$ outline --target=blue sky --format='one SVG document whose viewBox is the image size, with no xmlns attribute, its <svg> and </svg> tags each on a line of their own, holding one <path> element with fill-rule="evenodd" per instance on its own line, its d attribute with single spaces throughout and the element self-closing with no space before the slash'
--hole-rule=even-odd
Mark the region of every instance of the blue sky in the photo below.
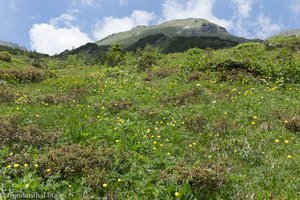
<svg viewBox="0 0 300 200">
<path fill-rule="evenodd" d="M 79 46 L 91 41 L 97 41 L 112 33 L 129 30 L 138 25 L 153 25 L 167 20 L 192 17 L 205 18 L 224 27 L 230 32 L 236 35 L 250 38 L 257 37 L 263 39 L 277 32 L 287 29 L 293 29 L 300 28 L 300 0 L 217 0 L 0 0 L 0 40 L 15 42 L 26 47 L 27 49 L 50 54 L 58 53 L 66 49 Z"/>
</svg>

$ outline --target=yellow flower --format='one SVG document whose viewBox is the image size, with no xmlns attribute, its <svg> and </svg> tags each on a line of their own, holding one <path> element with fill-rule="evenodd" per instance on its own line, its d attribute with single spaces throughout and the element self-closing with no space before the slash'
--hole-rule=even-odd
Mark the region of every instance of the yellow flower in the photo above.
<svg viewBox="0 0 300 200">
<path fill-rule="evenodd" d="M 105 182 L 102 186 L 103 188 L 107 188 L 108 186 Z"/>
<path fill-rule="evenodd" d="M 254 120 L 258 118 L 259 117 L 255 116 L 253 118 Z"/>
<path fill-rule="evenodd" d="M 168 156 L 171 155 L 169 152 L 167 154 Z"/>
<path fill-rule="evenodd" d="M 37 168 L 40 166 L 37 164 L 35 164 L 34 167 Z"/>
<path fill-rule="evenodd" d="M 196 144 L 194 141 L 193 143 L 194 147 Z"/>
<path fill-rule="evenodd" d="M 51 169 L 47 169 L 46 172 L 51 172 Z"/>
<path fill-rule="evenodd" d="M 287 158 L 290 159 L 293 157 L 290 155 L 288 155 Z"/>
<path fill-rule="evenodd" d="M 189 147 L 192 147 L 194 145 L 190 144 Z"/>
<path fill-rule="evenodd" d="M 162 137 L 160 136 L 159 134 L 157 137 L 158 139 Z"/>
<path fill-rule="evenodd" d="M 11 168 L 12 166 L 11 165 L 7 165 L 7 168 Z"/>
<path fill-rule="evenodd" d="M 29 188 L 29 184 L 27 184 L 26 183 L 25 188 Z"/>
<path fill-rule="evenodd" d="M 155 141 L 152 143 L 155 145 L 158 143 Z"/>
<path fill-rule="evenodd" d="M 257 123 L 253 121 L 251 124 L 254 125 Z"/>
<path fill-rule="evenodd" d="M 119 182 L 121 182 L 123 180 L 119 178 L 119 179 L 116 180 Z"/>
<path fill-rule="evenodd" d="M 180 193 L 179 192 L 175 192 L 175 197 L 179 197 L 180 195 Z"/>
<path fill-rule="evenodd" d="M 278 139 L 276 139 L 275 142 L 278 143 L 281 141 Z"/>
<path fill-rule="evenodd" d="M 116 140 L 116 143 L 119 143 L 120 141 L 121 140 Z"/>
<path fill-rule="evenodd" d="M 153 147 L 153 150 L 156 150 L 156 147 Z"/>
<path fill-rule="evenodd" d="M 12 152 L 11 151 L 10 156 L 13 156 L 15 154 Z"/>
<path fill-rule="evenodd" d="M 14 164 L 13 166 L 14 168 L 18 168 L 19 166 L 19 164 Z"/>
<path fill-rule="evenodd" d="M 289 140 L 286 140 L 284 141 L 286 145 L 287 144 L 289 143 Z"/>
<path fill-rule="evenodd" d="M 28 164 L 24 164 L 24 167 L 28 167 L 29 165 Z"/>
<path fill-rule="evenodd" d="M 284 123 L 288 123 L 287 119 L 286 121 L 285 119 Z"/>
</svg>

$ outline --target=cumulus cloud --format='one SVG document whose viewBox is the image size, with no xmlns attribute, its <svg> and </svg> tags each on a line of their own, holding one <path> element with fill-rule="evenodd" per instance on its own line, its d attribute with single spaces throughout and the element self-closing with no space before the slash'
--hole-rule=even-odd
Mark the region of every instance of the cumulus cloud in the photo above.
<svg viewBox="0 0 300 200">
<path fill-rule="evenodd" d="M 222 26 L 226 28 L 230 27 L 231 23 L 229 20 L 221 19 L 217 17 L 213 14 L 213 8 L 216 1 L 217 0 L 165 0 L 162 6 L 163 8 L 162 12 L 164 20 L 180 19 L 189 18 L 203 18 Z"/>
<path fill-rule="evenodd" d="M 278 24 L 272 22 L 271 19 L 263 14 L 260 14 L 257 19 L 256 23 L 254 23 L 255 28 L 254 31 L 257 37 L 263 39 L 267 38 L 268 37 L 281 30 L 282 30 L 282 26 Z"/>
<path fill-rule="evenodd" d="M 134 10 L 130 17 L 129 16 L 121 18 L 117 18 L 112 16 L 106 17 L 101 21 L 97 23 L 94 29 L 94 37 L 98 40 L 102 39 L 111 34 L 130 30 L 131 29 L 136 26 L 141 25 L 149 25 L 149 24 L 155 17 L 154 13 L 138 10 Z"/>
<path fill-rule="evenodd" d="M 63 14 L 56 18 L 51 19 L 49 23 L 34 24 L 29 31 L 31 47 L 38 52 L 45 53 L 52 55 L 64 51 L 64 50 L 78 47 L 86 43 L 91 41 L 91 38 L 80 30 L 79 27 L 72 25 L 72 22 L 76 21 L 76 19 L 73 15 L 69 14 Z"/>
</svg>

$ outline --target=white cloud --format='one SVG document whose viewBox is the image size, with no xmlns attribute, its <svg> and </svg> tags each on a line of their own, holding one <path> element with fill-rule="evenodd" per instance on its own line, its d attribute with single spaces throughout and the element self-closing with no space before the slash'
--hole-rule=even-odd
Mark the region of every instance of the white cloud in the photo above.
<svg viewBox="0 0 300 200">
<path fill-rule="evenodd" d="M 164 20 L 180 19 L 189 18 L 203 18 L 222 26 L 226 28 L 230 27 L 231 23 L 229 20 L 221 19 L 217 17 L 213 14 L 213 7 L 216 0 L 165 0 L 162 6 L 163 6 L 163 12 L 162 10 Z"/>
<path fill-rule="evenodd" d="M 80 0 L 80 3 L 84 5 L 91 6 L 95 4 L 95 1 L 93 0 Z"/>
<path fill-rule="evenodd" d="M 50 25 L 51 24 L 54 26 L 59 26 L 61 22 L 62 23 L 63 23 L 64 26 L 70 27 L 72 26 L 72 22 L 76 21 L 77 20 L 75 16 L 70 14 L 65 13 L 56 18 L 52 18 L 50 21 Z"/>
<path fill-rule="evenodd" d="M 294 0 L 290 6 L 290 10 L 292 11 L 295 16 L 296 16 L 300 15 L 300 0 Z"/>
<path fill-rule="evenodd" d="M 102 39 L 111 34 L 130 30 L 131 29 L 136 26 L 141 25 L 149 25 L 150 22 L 155 18 L 154 14 L 155 13 L 138 10 L 134 10 L 130 17 L 129 16 L 121 18 L 117 18 L 112 16 L 108 17 L 105 17 L 101 22 L 97 23 L 94 29 L 94 37 L 98 40 Z"/>
<path fill-rule="evenodd" d="M 119 5 L 122 6 L 126 6 L 128 4 L 128 0 L 119 0 Z"/>
<path fill-rule="evenodd" d="M 48 23 L 36 24 L 33 25 L 29 32 L 30 37 L 30 41 L 32 49 L 42 53 L 46 53 L 52 55 L 56 53 L 59 53 L 67 49 L 75 48 L 80 46 L 92 40 L 76 26 L 72 25 L 72 22 L 76 21 L 76 17 L 70 14 L 63 14 L 56 18 L 51 19 L 49 25 Z"/>
<path fill-rule="evenodd" d="M 250 15 L 252 10 L 253 0 L 231 0 L 232 4 L 233 3 L 237 10 L 236 15 L 238 17 L 243 19 L 244 18 L 248 18 Z"/>
<path fill-rule="evenodd" d="M 279 31 L 282 30 L 282 26 L 278 24 L 272 22 L 271 19 L 263 14 L 260 14 L 257 19 L 255 23 L 254 24 L 255 28 L 254 31 L 257 37 L 261 39 L 265 39 L 270 36 Z"/>
<path fill-rule="evenodd" d="M 235 10 L 236 10 L 232 18 L 232 25 L 231 29 L 238 33 L 240 36 L 249 37 L 250 37 L 250 34 L 248 30 L 249 28 L 250 21 L 253 3 L 254 3 L 253 0 L 231 0 L 231 4 L 232 3 Z"/>
</svg>

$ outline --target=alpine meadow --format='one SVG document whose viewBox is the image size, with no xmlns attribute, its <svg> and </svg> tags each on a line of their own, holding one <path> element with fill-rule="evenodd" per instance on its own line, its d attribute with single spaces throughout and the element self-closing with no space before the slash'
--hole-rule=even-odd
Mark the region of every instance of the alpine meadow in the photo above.
<svg viewBox="0 0 300 200">
<path fill-rule="evenodd" d="M 54 199 L 87 200 L 96 199 L 119 200 L 125 199 L 148 200 L 159 199 L 163 200 L 222 199 L 300 199 L 300 38 L 299 30 L 281 33 L 263 40 L 237 37 L 229 33 L 222 27 L 203 19 L 190 18 L 182 20 L 172 20 L 156 26 L 139 26 L 130 31 L 114 34 L 102 40 L 50 56 L 13 45 L 1 44 L 0 49 L 0 199 Z"/>
</svg>

